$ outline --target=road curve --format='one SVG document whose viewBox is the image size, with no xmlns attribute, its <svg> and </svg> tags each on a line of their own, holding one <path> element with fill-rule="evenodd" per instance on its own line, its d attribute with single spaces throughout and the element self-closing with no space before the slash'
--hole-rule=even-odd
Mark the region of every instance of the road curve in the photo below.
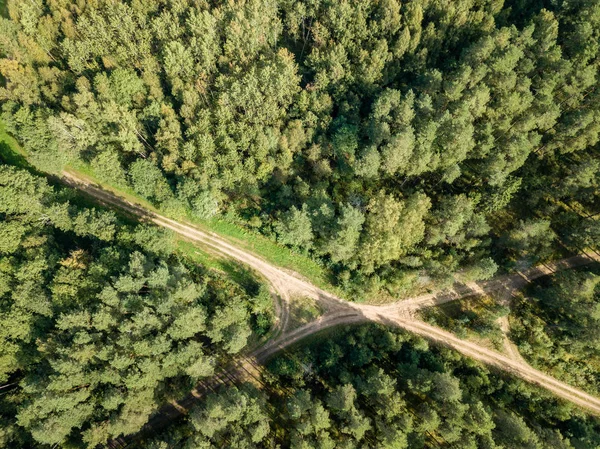
<svg viewBox="0 0 600 449">
<path fill-rule="evenodd" d="M 447 291 L 429 294 L 382 306 L 360 304 L 347 302 L 283 270 L 213 234 L 201 231 L 189 224 L 178 222 L 131 203 L 73 173 L 64 171 L 63 175 L 67 183 L 89 194 L 102 202 L 124 210 L 140 218 L 172 230 L 184 237 L 249 266 L 265 277 L 285 301 L 294 295 L 308 296 L 320 302 L 329 313 L 295 330 L 283 330 L 279 336 L 248 355 L 260 364 L 276 353 L 310 335 L 336 325 L 370 321 L 399 327 L 454 349 L 467 356 L 511 373 L 551 391 L 558 396 L 600 415 L 600 399 L 561 382 L 522 362 L 472 342 L 462 340 L 450 333 L 416 319 L 413 314 L 417 310 L 468 296 L 505 290 L 510 291 L 522 287 L 533 279 L 564 269 L 582 265 L 598 260 L 598 256 L 579 255 L 553 263 L 529 269 L 513 275 L 498 277 L 486 282 L 458 285 Z M 281 321 L 287 321 L 287 317 L 279 317 Z"/>
</svg>

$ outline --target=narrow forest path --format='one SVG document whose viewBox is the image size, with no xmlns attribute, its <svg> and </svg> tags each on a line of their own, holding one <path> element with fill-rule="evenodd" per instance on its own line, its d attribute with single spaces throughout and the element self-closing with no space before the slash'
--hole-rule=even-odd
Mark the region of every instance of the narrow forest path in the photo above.
<svg viewBox="0 0 600 449">
<path fill-rule="evenodd" d="M 145 209 L 101 188 L 75 173 L 63 172 L 65 182 L 85 192 L 101 202 L 125 211 L 141 219 L 169 229 L 201 246 L 247 265 L 267 279 L 285 304 L 277 309 L 279 313 L 278 335 L 246 356 L 245 362 L 224 372 L 226 376 L 237 376 L 248 371 L 253 363 L 262 363 L 278 352 L 303 339 L 320 331 L 337 325 L 370 321 L 399 327 L 433 341 L 450 347 L 469 357 L 513 374 L 547 389 L 560 397 L 600 415 L 600 399 L 586 393 L 533 368 L 517 357 L 511 357 L 472 342 L 463 340 L 448 332 L 417 319 L 415 314 L 418 310 L 475 295 L 495 293 L 501 295 L 508 295 L 535 279 L 562 270 L 584 265 L 600 258 L 596 255 L 579 255 L 505 276 L 499 276 L 489 281 L 455 285 L 452 289 L 411 298 L 381 306 L 352 303 L 339 298 L 300 278 L 271 264 L 257 256 L 237 247 L 215 234 L 202 231 L 187 223 L 181 223 Z M 288 329 L 290 307 L 289 299 L 296 296 L 313 298 L 327 312 L 315 320 L 295 329 Z M 182 413 L 205 388 L 206 382 L 177 404 L 177 413 Z M 162 413 L 147 425 L 163 425 L 170 415 Z"/>
</svg>

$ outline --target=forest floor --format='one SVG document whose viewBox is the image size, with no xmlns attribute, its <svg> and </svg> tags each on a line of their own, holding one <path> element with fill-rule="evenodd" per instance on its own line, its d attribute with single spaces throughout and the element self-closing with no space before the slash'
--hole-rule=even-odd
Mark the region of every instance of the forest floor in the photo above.
<svg viewBox="0 0 600 449">
<path fill-rule="evenodd" d="M 220 376 L 230 378 L 248 374 L 270 357 L 293 344 L 318 332 L 336 325 L 364 322 L 375 322 L 399 327 L 440 344 L 453 348 L 465 355 L 529 381 L 549 390 L 558 396 L 600 415 L 600 399 L 562 382 L 528 365 L 512 346 L 506 355 L 476 343 L 460 339 L 453 334 L 419 320 L 416 316 L 418 310 L 475 295 L 494 293 L 495 297 L 508 301 L 514 291 L 522 288 L 533 280 L 562 270 L 576 267 L 600 260 L 597 254 L 584 254 L 538 266 L 510 275 L 499 276 L 489 281 L 458 284 L 451 289 L 411 298 L 381 306 L 348 302 L 319 288 L 296 274 L 273 265 L 252 253 L 237 247 L 214 233 L 202 231 L 189 224 L 173 220 L 119 197 L 73 172 L 63 172 L 64 181 L 79 189 L 105 204 L 116 207 L 140 219 L 169 229 L 204 248 L 235 260 L 248 266 L 263 276 L 281 299 L 281 305 L 275 309 L 278 316 L 274 338 L 244 356 L 242 361 L 222 370 Z M 148 423 L 148 427 L 160 426 L 175 413 L 183 413 L 206 388 L 211 388 L 209 380 L 197 388 L 187 397 L 177 403 L 176 412 L 160 412 Z M 323 313 L 315 315 L 311 321 L 297 327 L 299 323 L 290 317 L 295 315 L 293 298 L 311 298 Z"/>
</svg>

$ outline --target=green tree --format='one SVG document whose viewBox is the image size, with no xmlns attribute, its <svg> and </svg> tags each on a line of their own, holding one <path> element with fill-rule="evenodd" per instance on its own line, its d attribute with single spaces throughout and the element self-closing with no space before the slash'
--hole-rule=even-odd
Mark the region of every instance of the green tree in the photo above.
<svg viewBox="0 0 600 449">
<path fill-rule="evenodd" d="M 274 226 L 280 242 L 291 246 L 309 248 L 312 246 L 313 239 L 312 224 L 306 205 L 299 211 L 294 205 L 290 210 L 282 216 L 281 220 Z"/>
<path fill-rule="evenodd" d="M 365 219 L 361 211 L 349 205 L 344 205 L 341 210 L 341 216 L 338 218 L 337 223 L 335 236 L 326 244 L 325 249 L 331 256 L 331 259 L 335 262 L 346 261 L 353 257 L 355 253 Z"/>
<path fill-rule="evenodd" d="M 155 200 L 161 202 L 167 199 L 172 195 L 168 184 L 159 168 L 151 162 L 147 160 L 140 159 L 132 164 L 129 169 L 129 175 L 132 185 L 136 192 L 146 198 Z"/>
<path fill-rule="evenodd" d="M 365 231 L 361 237 L 361 243 L 357 256 L 366 271 L 373 271 L 374 267 L 399 258 L 408 252 L 423 239 L 425 231 L 424 219 L 431 203 L 425 194 L 416 194 L 400 202 L 392 196 L 381 191 L 370 201 L 365 222 Z"/>
</svg>

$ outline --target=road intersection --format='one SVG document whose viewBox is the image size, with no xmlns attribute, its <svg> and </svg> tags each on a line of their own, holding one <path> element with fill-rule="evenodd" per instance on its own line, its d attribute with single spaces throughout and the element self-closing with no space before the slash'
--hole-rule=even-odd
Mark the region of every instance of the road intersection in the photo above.
<svg viewBox="0 0 600 449">
<path fill-rule="evenodd" d="M 600 259 L 596 254 L 575 256 L 555 262 L 531 268 L 511 275 L 499 276 L 488 281 L 457 284 L 451 289 L 411 298 L 385 305 L 374 305 L 354 303 L 342 299 L 287 271 L 273 265 L 258 256 L 236 246 L 216 234 L 203 231 L 190 224 L 176 221 L 132 203 L 110 192 L 71 172 L 63 172 L 64 179 L 68 184 L 81 190 L 103 203 L 120 209 L 141 219 L 169 229 L 199 246 L 248 266 L 268 281 L 273 291 L 281 299 L 276 308 L 277 322 L 273 338 L 246 355 L 243 362 L 223 373 L 230 377 L 243 376 L 256 366 L 262 364 L 272 356 L 307 337 L 328 328 L 344 324 L 374 322 L 390 326 L 396 326 L 435 342 L 452 348 L 467 356 L 510 373 L 549 390 L 558 396 L 600 416 L 600 399 L 556 379 L 528 365 L 513 346 L 507 355 L 473 342 L 460 339 L 451 333 L 418 319 L 417 312 L 425 308 L 476 295 L 491 294 L 499 298 L 506 298 L 535 279 L 562 270 L 584 265 Z M 306 297 L 314 299 L 324 311 L 323 315 L 299 327 L 290 326 L 290 302 L 293 297 Z M 195 398 L 200 397 L 211 381 L 203 383 L 175 406 L 177 413 L 185 413 Z M 164 421 L 169 413 L 159 413 L 158 419 Z"/>
</svg>

